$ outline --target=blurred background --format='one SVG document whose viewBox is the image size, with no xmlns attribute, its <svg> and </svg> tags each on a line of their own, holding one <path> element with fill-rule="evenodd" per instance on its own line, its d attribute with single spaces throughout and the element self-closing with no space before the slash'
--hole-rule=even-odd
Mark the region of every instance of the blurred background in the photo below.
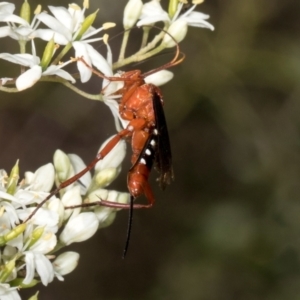
<svg viewBox="0 0 300 300">
<path fill-rule="evenodd" d="M 116 221 L 109 227 L 99 231 L 95 236 L 86 242 L 69 246 L 69 250 L 78 251 L 81 256 L 77 269 L 65 278 L 64 284 L 56 280 L 46 288 L 39 285 L 40 299 L 105 299 L 109 300 L 128 299 L 204 300 L 237 299 L 300 299 L 300 199 L 299 195 L 300 161 L 300 89 L 298 85 L 300 76 L 300 29 L 299 20 L 300 2 L 291 0 L 253 0 L 249 1 L 229 0 L 207 0 L 196 9 L 209 15 L 215 31 L 190 27 L 187 37 L 180 45 L 187 58 L 182 64 L 172 69 L 175 74 L 174 80 L 162 87 L 174 161 L 175 181 L 165 192 L 160 191 L 153 175 L 151 181 L 157 201 L 152 210 L 135 211 L 130 248 L 125 260 L 120 259 L 125 241 L 128 215 L 126 211 L 119 212 Z M 33 88 L 17 94 L 1 93 L 0 112 L 0 166 L 9 171 L 19 157 L 22 172 L 35 169 L 51 161 L 57 147 L 68 153 L 77 153 L 88 163 L 93 158 L 101 143 L 116 131 L 109 110 L 105 105 L 84 99 L 66 88 L 49 83 L 39 83 Z M 116 28 L 110 31 L 111 36 L 122 31 L 121 20 L 126 0 L 91 1 L 90 13 L 100 7 L 95 28 L 108 21 L 119 21 Z M 147 71 L 164 63 L 169 57 L 159 56 L 137 67 Z M 127 159 L 122 173 L 112 187 L 126 191 L 126 173 L 130 164 Z M 1 52 L 16 51 L 17 44 L 9 39 L 1 39 Z M 16 69 L 6 69 L 10 65 L 0 60 L 0 76 L 16 76 Z M 85 89 L 95 93 L 101 90 L 101 80 L 95 78 Z M 120 35 L 111 42 L 116 58 L 121 41 Z M 53 0 L 46 4 L 67 6 L 68 1 Z M 35 292 L 31 289 L 20 292 L 25 300 Z M 141 42 L 133 38 L 132 46 Z M 32 8 L 39 3 L 31 0 Z M 167 1 L 161 1 L 166 9 Z"/>
</svg>

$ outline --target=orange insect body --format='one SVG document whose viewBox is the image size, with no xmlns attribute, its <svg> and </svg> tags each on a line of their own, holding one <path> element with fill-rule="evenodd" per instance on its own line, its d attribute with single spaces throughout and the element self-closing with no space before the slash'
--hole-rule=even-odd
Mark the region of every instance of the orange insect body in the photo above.
<svg viewBox="0 0 300 300">
<path fill-rule="evenodd" d="M 184 55 L 179 59 L 179 47 L 175 40 L 177 47 L 176 54 L 172 61 L 156 69 L 144 74 L 139 70 L 135 70 L 124 73 L 119 77 L 108 77 L 96 71 L 85 62 L 83 58 L 78 59 L 95 74 L 110 81 L 124 81 L 124 86 L 114 94 L 122 96 L 119 106 L 120 117 L 125 120 L 129 121 L 127 127 L 115 135 L 97 155 L 91 163 L 84 169 L 64 182 L 63 182 L 41 202 L 37 206 L 24 222 L 25 223 L 54 195 L 64 188 L 75 182 L 94 167 L 97 162 L 105 157 L 117 144 L 121 139 L 131 137 L 131 144 L 133 153 L 131 158 L 132 166 L 128 173 L 127 182 L 129 191 L 133 199 L 134 199 L 144 194 L 148 201 L 148 204 L 131 204 L 124 204 L 113 202 L 102 199 L 98 202 L 86 204 L 85 206 L 99 205 L 116 208 L 148 208 L 152 206 L 154 202 L 154 196 L 148 181 L 149 176 L 153 163 L 160 174 L 159 182 L 160 186 L 164 189 L 166 185 L 170 183 L 173 178 L 173 173 L 169 140 L 163 109 L 162 94 L 159 88 L 152 84 L 145 83 L 144 77 L 158 71 L 172 67 L 182 62 Z M 76 206 L 66 208 L 75 208 Z"/>
<path fill-rule="evenodd" d="M 139 161 L 142 152 L 150 136 L 155 129 L 156 121 L 153 104 L 153 95 L 156 94 L 161 98 L 161 92 L 159 88 L 152 84 L 146 84 L 139 70 L 135 70 L 121 74 L 121 78 L 125 79 L 123 88 L 115 93 L 117 94 L 122 93 L 122 98 L 119 105 L 119 112 L 122 119 L 129 121 L 127 127 L 119 133 L 119 136 L 131 136 L 132 157 L 131 162 L 133 166 L 129 171 L 127 181 L 128 189 L 131 195 L 136 198 L 144 194 L 148 200 L 150 204 L 134 204 L 134 208 L 151 207 L 154 202 L 154 198 L 148 179 L 152 165 L 152 162 L 147 164 L 143 158 Z M 125 208 L 124 204 L 113 203 L 106 201 L 102 201 L 102 204 L 113 207 L 120 207 Z M 149 153 L 149 160 L 154 160 L 154 153 Z"/>
</svg>

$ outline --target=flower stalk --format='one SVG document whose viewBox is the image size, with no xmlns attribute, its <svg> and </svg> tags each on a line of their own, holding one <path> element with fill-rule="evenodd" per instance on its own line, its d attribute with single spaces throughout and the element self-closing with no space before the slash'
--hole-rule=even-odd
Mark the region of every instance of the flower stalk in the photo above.
<svg viewBox="0 0 300 300">
<path fill-rule="evenodd" d="M 169 0 L 168 12 L 164 10 L 159 1 L 129 0 L 124 9 L 123 19 L 124 33 L 118 60 L 114 61 L 107 34 L 102 32 L 114 27 L 119 22 L 107 22 L 97 28 L 98 9 L 85 17 L 89 6 L 89 0 L 84 0 L 83 7 L 73 3 L 66 7 L 49 5 L 42 9 L 39 4 L 32 15 L 29 0 L 25 0 L 20 7 L 20 15 L 14 14 L 16 4 L 5 2 L 0 3 L 0 38 L 15 41 L 17 46 L 13 53 L 0 52 L 0 59 L 12 64 L 20 65 L 20 72 L 15 74 L 13 78 L 4 77 L 0 79 L 0 91 L 10 93 L 21 92 L 26 89 L 33 88 L 40 82 L 50 82 L 60 84 L 86 99 L 101 101 L 110 108 L 118 132 L 127 127 L 129 121 L 121 118 L 119 110 L 119 101 L 122 96 L 124 80 L 117 81 L 115 71 L 134 62 L 140 62 L 152 57 L 166 49 L 176 46 L 186 37 L 190 26 L 212 30 L 215 28 L 207 21 L 209 16 L 194 10 L 203 0 L 194 0 L 189 8 L 185 10 L 184 1 L 176 0 Z M 56 257 L 57 251 L 75 243 L 83 242 L 93 236 L 97 231 L 110 225 L 116 217 L 118 209 L 98 205 L 101 199 L 127 205 L 130 199 L 129 193 L 109 189 L 110 185 L 121 172 L 121 166 L 126 154 L 126 142 L 122 140 L 92 169 L 92 163 L 88 168 L 81 158 L 75 154 L 67 154 L 60 150 L 55 151 L 53 162 L 40 167 L 34 172 L 26 172 L 20 181 L 19 160 L 13 167 L 8 177 L 4 170 L 0 170 L 1 175 L 0 196 L 0 298 L 19 300 L 18 288 L 31 288 L 40 282 L 46 286 L 55 279 L 63 281 L 65 276 L 75 269 L 79 260 L 79 254 L 72 251 L 66 251 Z M 144 82 L 160 85 L 172 79 L 174 75 L 171 71 L 162 70 L 167 64 L 143 75 Z M 96 94 L 89 93 L 75 85 L 78 80 L 83 84 L 89 81 L 94 72 L 102 79 L 102 91 Z M 136 26 L 142 28 L 143 32 L 140 49 L 134 53 L 127 54 L 131 29 Z M 72 184 L 67 185 L 58 193 L 58 186 L 83 170 L 85 174 Z M 151 39 L 150 30 L 163 22 L 163 29 Z M 99 52 L 97 43 L 102 42 L 107 49 L 104 55 Z M 44 45 L 42 53 L 34 44 L 38 41 Z M 38 299 L 37 292 L 29 299 Z M 68 70 L 76 67 L 77 71 L 72 73 Z M 25 46 L 30 43 L 30 52 Z M 107 140 L 100 149 L 106 146 Z"/>
</svg>

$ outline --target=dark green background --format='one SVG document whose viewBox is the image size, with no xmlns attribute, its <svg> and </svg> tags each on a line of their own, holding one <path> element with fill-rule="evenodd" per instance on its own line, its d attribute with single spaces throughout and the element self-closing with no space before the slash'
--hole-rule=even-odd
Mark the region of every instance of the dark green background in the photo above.
<svg viewBox="0 0 300 300">
<path fill-rule="evenodd" d="M 283 0 L 208 0 L 197 9 L 210 15 L 210 21 L 217 28 L 214 32 L 204 29 L 190 28 L 186 40 L 179 45 L 188 58 L 179 66 L 174 68 L 175 79 L 163 87 L 166 115 L 168 122 L 174 160 L 175 182 L 164 192 L 159 191 L 153 175 L 152 182 L 157 202 L 152 210 L 134 211 L 134 224 L 129 252 L 125 260 L 121 259 L 126 234 L 127 212 L 120 212 L 113 225 L 100 231 L 87 242 L 72 245 L 67 249 L 79 251 L 81 256 L 78 268 L 61 283 L 56 280 L 46 288 L 39 286 L 40 299 L 105 299 L 109 300 L 128 299 L 204 300 L 251 299 L 300 299 L 300 199 L 299 195 L 300 159 L 300 90 L 299 86 L 300 68 L 299 1 Z M 32 89 L 13 95 L 1 93 L 0 112 L 0 165 L 8 171 L 19 157 L 22 172 L 35 169 L 51 160 L 55 149 L 60 148 L 66 152 L 79 154 L 87 163 L 93 158 L 100 144 L 115 131 L 109 109 L 102 104 L 84 99 L 63 87 L 48 83 L 39 83 Z M 125 1 L 100 0 L 91 2 L 91 12 L 100 7 L 97 27 L 104 22 L 121 20 Z M 138 67 L 145 72 L 164 63 L 169 57 L 159 56 Z M 1 52 L 17 52 L 17 43 L 9 39 L 1 39 Z M 126 191 L 126 171 L 130 167 L 127 161 L 123 172 L 112 187 Z M 8 70 L 9 64 L 1 62 L 0 76 L 16 76 L 17 68 Z M 101 81 L 96 77 L 85 89 L 95 93 L 101 90 Z M 116 57 L 121 37 L 117 37 L 112 43 Z M 117 28 L 110 31 L 112 35 L 123 30 L 119 21 Z M 66 5 L 69 1 L 52 1 L 52 5 Z M 33 294 L 33 290 L 23 292 L 24 299 Z M 136 38 L 130 41 L 134 46 L 140 42 Z"/>
</svg>

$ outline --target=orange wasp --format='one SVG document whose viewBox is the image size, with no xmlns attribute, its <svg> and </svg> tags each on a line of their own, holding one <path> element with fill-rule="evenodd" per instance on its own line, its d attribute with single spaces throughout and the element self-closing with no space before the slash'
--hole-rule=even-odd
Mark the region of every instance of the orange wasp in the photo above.
<svg viewBox="0 0 300 300">
<path fill-rule="evenodd" d="M 110 81 L 124 81 L 124 86 L 114 94 L 122 96 L 119 105 L 119 114 L 122 119 L 129 121 L 127 127 L 116 134 L 97 155 L 91 163 L 83 170 L 67 180 L 63 182 L 40 203 L 37 206 L 24 222 L 27 222 L 37 211 L 41 207 L 54 195 L 62 189 L 79 180 L 82 176 L 93 168 L 97 162 L 104 158 L 118 143 L 122 139 L 131 138 L 132 155 L 131 160 L 132 165 L 128 173 L 127 184 L 131 199 L 129 204 L 124 204 L 105 200 L 101 200 L 93 203 L 83 204 L 79 207 L 85 207 L 95 205 L 99 205 L 113 208 L 130 209 L 132 214 L 132 209 L 149 208 L 154 204 L 155 199 L 150 185 L 148 180 L 153 164 L 160 175 L 158 180 L 161 188 L 163 189 L 174 179 L 172 164 L 171 150 L 166 121 L 163 108 L 163 103 L 161 90 L 157 86 L 145 82 L 145 77 L 158 71 L 172 67 L 182 62 L 185 56 L 179 57 L 179 45 L 176 43 L 177 50 L 174 58 L 168 63 L 158 68 L 143 74 L 138 70 L 129 71 L 124 73 L 119 77 L 108 77 L 96 71 L 85 62 L 83 58 L 77 58 L 95 74 Z M 135 199 L 144 194 L 149 203 L 143 204 L 133 203 Z M 124 252 L 124 256 L 128 247 L 129 234 Z M 76 206 L 66 208 L 76 208 Z M 130 225 L 131 223 L 131 214 L 130 216 Z"/>
</svg>

